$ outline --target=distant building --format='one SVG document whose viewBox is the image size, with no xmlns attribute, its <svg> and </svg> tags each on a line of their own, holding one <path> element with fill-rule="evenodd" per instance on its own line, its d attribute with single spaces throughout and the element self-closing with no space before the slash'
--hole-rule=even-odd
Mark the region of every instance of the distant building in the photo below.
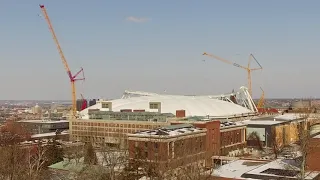
<svg viewBox="0 0 320 180">
<path fill-rule="evenodd" d="M 232 119 L 240 117 L 257 116 L 258 111 L 250 95 L 245 87 L 241 87 L 239 91 L 231 93 L 219 95 L 195 96 L 197 95 L 176 95 L 160 94 L 136 91 L 137 92 L 126 91 L 121 99 L 116 99 L 108 101 L 101 100 L 97 101 L 95 105 L 91 105 L 91 101 L 89 101 L 89 107 L 80 112 L 82 119 L 89 119 L 89 109 L 98 109 L 101 111 L 110 111 L 119 112 L 124 109 L 141 110 L 148 112 L 170 113 L 175 114 L 177 110 L 184 109 L 186 117 L 200 116 L 204 116 L 216 119 Z"/>
<path fill-rule="evenodd" d="M 311 108 L 312 104 L 312 100 L 298 100 L 300 101 L 296 101 L 291 104 L 291 106 L 293 110 L 298 109 L 307 109 Z"/>
<path fill-rule="evenodd" d="M 37 103 L 35 106 L 31 108 L 31 112 L 34 114 L 41 114 L 42 113 L 42 109 Z"/>
<path fill-rule="evenodd" d="M 96 104 L 97 100 L 96 99 L 92 99 L 90 100 L 89 101 L 89 106 L 92 106 Z"/>
<path fill-rule="evenodd" d="M 303 118 L 298 115 L 300 114 L 285 114 L 281 115 L 265 117 L 249 120 L 243 121 L 247 126 L 246 137 L 248 146 L 256 146 L 256 139 L 251 139 L 250 135 L 254 132 L 257 134 L 262 144 L 262 146 L 271 147 L 273 146 L 273 143 L 275 143 L 279 146 L 285 146 L 295 142 L 298 140 L 298 128 Z"/>
<path fill-rule="evenodd" d="M 69 128 L 69 121 L 63 120 L 21 120 L 23 121 L 18 121 L 26 130 L 32 134 L 50 133 L 51 132 L 61 131 L 68 130 Z"/>
<path fill-rule="evenodd" d="M 127 133 L 134 133 L 138 131 L 155 129 L 164 126 L 171 125 L 167 121 L 167 117 L 171 115 L 149 112 L 103 112 L 91 110 L 90 115 L 91 119 L 87 120 L 83 119 L 76 119 L 70 120 L 71 125 L 70 130 L 71 140 L 75 141 L 77 140 L 87 142 L 91 142 L 98 146 L 102 144 L 108 144 L 112 146 L 123 146 L 123 147 L 127 145 Z"/>
<path fill-rule="evenodd" d="M 76 107 L 77 111 L 80 111 L 86 108 L 87 108 L 87 104 L 88 104 L 86 99 L 78 99 L 76 102 Z"/>
</svg>

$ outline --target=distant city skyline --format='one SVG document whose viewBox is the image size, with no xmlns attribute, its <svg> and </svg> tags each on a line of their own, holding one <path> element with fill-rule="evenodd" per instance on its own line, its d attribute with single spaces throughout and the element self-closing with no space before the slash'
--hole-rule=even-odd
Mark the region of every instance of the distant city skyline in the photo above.
<svg viewBox="0 0 320 180">
<path fill-rule="evenodd" d="M 312 0 L 307 2 L 297 0 L 269 1 L 230 1 L 205 0 L 199 1 L 149 1 L 145 0 L 137 1 L 122 0 L 118 1 L 77 1 L 73 0 L 61 2 L 41 0 L 36 3 L 17 3 L 13 1 L 2 2 L 0 8 L 0 35 L 1 69 L 0 74 L 2 78 L 0 94 L 0 99 L 9 100 L 29 99 L 40 100 L 71 99 L 71 88 L 66 74 L 44 18 L 37 16 L 41 13 L 38 3 L 43 3 L 46 7 L 66 57 L 74 73 L 83 66 L 87 81 L 77 83 L 78 99 L 81 92 L 85 98 L 120 98 L 125 89 L 142 91 L 173 94 L 193 94 L 198 95 L 227 93 L 247 85 L 247 76 L 246 71 L 201 55 L 204 52 L 211 53 L 242 65 L 246 65 L 249 54 L 253 53 L 263 67 L 263 71 L 252 72 L 253 90 L 253 98 L 259 98 L 261 94 L 260 86 L 264 89 L 266 98 L 301 98 L 318 97 L 319 86 L 316 79 L 319 65 L 320 27 L 318 22 L 320 1 Z M 252 62 L 253 68 L 258 66 Z"/>
</svg>

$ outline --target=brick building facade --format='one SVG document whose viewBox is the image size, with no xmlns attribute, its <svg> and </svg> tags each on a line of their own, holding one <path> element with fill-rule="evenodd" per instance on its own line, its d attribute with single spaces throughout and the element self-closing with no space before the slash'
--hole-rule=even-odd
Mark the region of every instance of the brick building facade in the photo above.
<svg viewBox="0 0 320 180">
<path fill-rule="evenodd" d="M 315 137 L 310 139 L 309 141 L 309 145 L 307 155 L 307 160 L 306 158 L 307 164 L 307 169 L 313 171 L 320 171 L 320 167 L 319 163 L 320 157 L 320 135 L 318 135 Z"/>
<path fill-rule="evenodd" d="M 91 142 L 98 147 L 102 143 L 119 146 L 118 145 L 125 147 L 127 144 L 127 133 L 134 133 L 143 130 L 148 130 L 157 128 L 169 125 L 169 122 L 158 122 L 127 120 L 129 121 L 121 120 L 97 120 L 91 119 L 93 120 L 70 120 L 70 139 L 73 141 Z"/>
<path fill-rule="evenodd" d="M 206 158 L 207 158 L 206 135 L 207 130 L 205 129 L 196 128 L 189 124 L 182 124 L 178 125 L 174 125 L 154 130 L 148 131 L 139 132 L 132 134 L 128 134 L 129 156 L 132 163 L 136 161 L 140 161 L 154 165 L 153 167 L 156 167 L 158 171 L 163 173 L 169 170 L 175 169 L 179 167 L 191 165 L 195 163 L 199 164 L 204 167 Z"/>
<path fill-rule="evenodd" d="M 170 123 L 173 125 L 185 123 L 189 123 L 198 128 L 201 128 L 206 129 L 206 135 L 205 140 L 207 155 L 207 157 L 210 157 L 215 155 L 219 155 L 220 147 L 220 121 L 176 121 Z M 211 162 L 211 158 L 208 158 L 207 163 Z"/>
<path fill-rule="evenodd" d="M 234 150 L 239 149 L 244 149 L 242 148 L 246 147 L 246 125 L 240 123 L 232 122 L 224 122 L 226 123 L 221 123 L 220 132 L 220 147 L 221 147 L 220 151 L 220 155 L 228 155 L 228 153 Z"/>
<path fill-rule="evenodd" d="M 171 124 L 174 124 L 189 123 L 199 128 L 203 128 L 207 129 L 206 141 L 206 145 L 208 153 L 212 156 L 222 155 L 226 155 L 230 152 L 237 149 L 241 149 L 245 147 L 246 145 L 246 140 L 245 135 L 246 129 L 246 125 L 238 122 L 222 122 L 222 123 L 218 120 L 212 120 L 208 121 L 179 121 L 171 122 Z"/>
</svg>

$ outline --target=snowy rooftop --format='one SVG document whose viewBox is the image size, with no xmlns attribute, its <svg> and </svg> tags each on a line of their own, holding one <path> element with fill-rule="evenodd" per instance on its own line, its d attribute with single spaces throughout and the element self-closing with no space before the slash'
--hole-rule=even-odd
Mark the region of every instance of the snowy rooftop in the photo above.
<svg viewBox="0 0 320 180">
<path fill-rule="evenodd" d="M 190 134 L 197 132 L 206 132 L 206 130 L 204 129 L 197 128 L 193 126 L 190 124 L 177 124 L 179 125 L 174 125 L 163 127 L 158 129 L 142 131 L 137 132 L 133 134 L 129 134 L 132 136 L 169 136 L 167 137 L 176 136 Z"/>
<path fill-rule="evenodd" d="M 284 123 L 280 121 L 262 120 L 246 120 L 241 122 L 245 123 L 243 124 L 252 125 L 272 125 Z"/>
<path fill-rule="evenodd" d="M 112 102 L 112 111 L 118 112 L 122 109 L 143 109 L 149 112 L 157 112 L 157 109 L 150 109 L 149 102 L 161 102 L 161 111 L 165 113 L 169 113 L 176 114 L 176 110 L 184 109 L 187 117 L 192 116 L 200 116 L 223 117 L 231 117 L 240 116 L 244 114 L 252 114 L 256 113 L 249 109 L 235 103 L 222 100 L 208 96 L 193 96 L 173 95 L 159 94 L 149 93 L 149 95 L 145 96 L 132 97 L 123 99 L 116 99 L 107 102 Z M 102 108 L 102 104 L 99 100 L 95 105 L 89 107 L 81 111 L 80 114 L 83 119 L 89 119 L 88 112 L 89 109 L 99 109 L 102 111 L 109 111 L 109 108 Z"/>
<path fill-rule="evenodd" d="M 269 177 L 280 178 L 278 177 L 289 178 L 296 178 L 300 175 L 297 175 L 297 168 L 286 163 L 279 159 L 280 160 L 275 160 L 270 162 L 266 161 L 244 160 L 237 160 L 233 161 L 230 163 L 222 166 L 215 170 L 212 174 L 213 175 L 222 177 L 242 179 L 261 179 L 261 177 L 265 177 L 263 178 Z M 306 173 L 309 175 L 305 178 L 307 179 L 312 179 L 318 175 L 319 175 L 319 172 L 314 172 L 310 173 Z M 280 172 L 284 170 L 285 172 Z"/>
<path fill-rule="evenodd" d="M 215 170 L 214 171 L 212 175 L 217 176 L 231 178 L 244 179 L 246 178 L 242 178 L 241 175 L 247 172 L 260 166 L 264 165 L 268 163 L 267 161 L 262 161 L 244 160 L 234 160 L 236 161 L 232 161 L 232 162 L 222 166 Z"/>
<path fill-rule="evenodd" d="M 47 137 L 51 137 L 56 135 L 56 132 L 49 132 L 51 133 L 47 133 L 35 134 L 30 137 L 32 138 L 38 138 Z M 60 135 L 66 135 L 70 133 L 67 131 L 62 131 L 61 134 L 57 134 Z"/>
<path fill-rule="evenodd" d="M 220 129 L 234 128 L 235 127 L 246 126 L 246 124 L 242 122 L 232 122 L 229 121 L 225 122 L 221 122 L 220 125 Z"/>
<path fill-rule="evenodd" d="M 273 117 L 277 120 L 283 120 L 288 121 L 300 119 L 302 118 L 300 114 L 292 113 L 288 113 L 286 114 L 280 115 Z"/>
<path fill-rule="evenodd" d="M 314 138 L 319 138 L 320 140 L 320 134 L 313 137 Z"/>
<path fill-rule="evenodd" d="M 262 166 L 260 166 L 246 173 L 247 174 L 254 175 L 267 176 L 272 177 L 276 177 L 293 178 L 299 178 L 299 170 L 297 167 L 284 163 L 282 160 L 278 159 Z M 313 171 L 315 172 L 306 172 L 307 176 L 306 175 L 305 179 L 312 179 L 316 177 L 320 172 Z M 288 171 L 286 172 L 281 172 L 281 170 Z M 279 176 L 278 174 L 279 172 Z"/>
<path fill-rule="evenodd" d="M 299 120 L 301 120 L 302 119 L 301 114 L 291 113 L 286 113 L 286 114 L 274 116 L 261 117 L 250 120 L 241 121 L 244 123 L 250 125 L 274 125 L 283 123 L 288 122 Z"/>
<path fill-rule="evenodd" d="M 22 120 L 18 122 L 31 123 L 46 123 L 50 124 L 61 123 L 66 123 L 70 121 L 64 120 Z"/>
</svg>

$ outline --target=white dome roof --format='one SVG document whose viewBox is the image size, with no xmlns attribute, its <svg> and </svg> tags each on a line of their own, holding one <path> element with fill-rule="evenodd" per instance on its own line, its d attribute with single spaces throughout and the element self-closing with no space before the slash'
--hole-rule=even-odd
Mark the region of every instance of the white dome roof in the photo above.
<svg viewBox="0 0 320 180">
<path fill-rule="evenodd" d="M 155 96 L 146 96 L 134 97 L 123 99 L 119 99 L 108 101 L 112 103 L 112 111 L 119 111 L 122 109 L 133 109 L 131 110 L 139 109 L 143 109 L 150 112 L 156 112 L 156 109 L 149 109 L 149 102 L 161 102 L 161 113 L 170 113 L 175 114 L 177 110 L 185 110 L 187 116 L 206 116 L 221 117 L 237 115 L 244 113 L 252 113 L 252 111 L 246 108 L 236 104 L 229 102 L 216 99 L 212 99 L 208 97 L 198 96 L 185 96 L 163 95 L 159 95 Z M 102 111 L 107 111 L 110 109 L 105 109 L 101 107 L 101 102 L 96 102 L 98 103 L 80 112 L 80 116 L 85 119 L 88 119 L 88 109 L 99 109 Z"/>
</svg>

